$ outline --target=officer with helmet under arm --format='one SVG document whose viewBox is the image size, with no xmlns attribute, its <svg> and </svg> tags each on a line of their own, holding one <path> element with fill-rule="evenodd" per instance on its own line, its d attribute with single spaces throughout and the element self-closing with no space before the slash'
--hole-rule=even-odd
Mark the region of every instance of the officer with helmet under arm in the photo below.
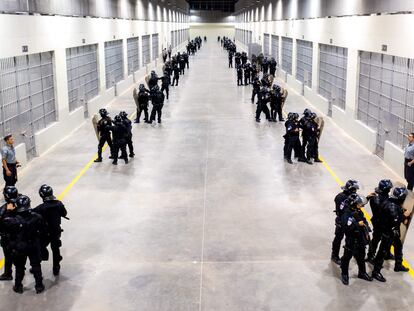
<svg viewBox="0 0 414 311">
<path fill-rule="evenodd" d="M 52 251 L 53 259 L 53 273 L 55 276 L 59 275 L 60 269 L 60 263 L 63 258 L 62 257 L 60 252 L 60 248 L 62 245 L 61 238 L 61 234 L 63 231 L 61 228 L 61 217 L 66 218 L 67 214 L 67 210 L 61 201 L 57 200 L 53 194 L 53 190 L 51 186 L 44 184 L 39 188 L 39 194 L 43 201 L 44 202 L 32 210 L 42 216 L 45 222 L 46 226 L 47 240 L 42 243 L 42 247 L 46 247 L 49 243 Z"/>
</svg>

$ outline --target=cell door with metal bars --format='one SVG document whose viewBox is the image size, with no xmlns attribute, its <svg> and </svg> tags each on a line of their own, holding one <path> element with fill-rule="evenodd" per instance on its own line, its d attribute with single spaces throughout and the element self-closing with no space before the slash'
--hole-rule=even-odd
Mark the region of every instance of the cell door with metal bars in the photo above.
<svg viewBox="0 0 414 311">
<path fill-rule="evenodd" d="M 28 161 L 37 155 L 35 139 L 35 133 L 56 121 L 55 93 L 54 70 L 54 59 L 53 52 L 40 53 L 2 59 L 0 59 L 0 108 L 1 114 L 0 125 L 1 137 L 11 133 L 15 139 L 15 145 L 21 143 L 25 143 L 27 156 Z"/>
<path fill-rule="evenodd" d="M 90 45 L 69 48 L 66 49 L 67 76 L 69 105 L 69 111 L 72 111 L 79 107 L 84 106 L 87 113 L 87 101 L 95 97 L 99 94 L 99 78 L 97 61 L 98 63 L 98 49 L 96 44 Z"/>
<path fill-rule="evenodd" d="M 370 127 L 377 131 L 376 155 L 384 157 L 384 152 L 385 142 L 389 141 L 401 147 L 406 143 L 405 135 L 413 131 L 414 127 L 414 60 L 406 58 L 383 54 L 361 51 L 359 57 L 360 65 L 357 118 Z"/>
<path fill-rule="evenodd" d="M 311 88 L 312 86 L 312 76 L 313 46 L 312 42 L 308 41 L 301 40 L 297 40 L 297 62 L 296 79 L 300 81 L 305 85 Z"/>
<path fill-rule="evenodd" d="M 292 62 L 293 44 L 293 40 L 292 38 L 282 37 L 282 68 L 286 73 L 291 74 L 292 74 Z"/>
<path fill-rule="evenodd" d="M 323 97 L 327 99 L 329 103 L 329 108 L 328 115 L 332 115 L 332 105 L 335 105 L 345 110 L 346 102 L 347 65 L 348 52 L 347 48 L 329 45 L 321 44 L 319 46 L 319 82 L 318 93 Z"/>
<path fill-rule="evenodd" d="M 272 57 L 277 61 L 275 62 L 279 62 L 279 37 L 275 35 L 272 35 L 271 38 L 271 53 Z"/>
<path fill-rule="evenodd" d="M 108 89 L 114 86 L 119 81 L 123 80 L 124 76 L 123 52 L 122 40 L 117 40 L 113 41 L 105 42 L 105 60 L 106 82 L 106 88 Z"/>
<path fill-rule="evenodd" d="M 145 66 L 150 63 L 151 60 L 150 55 L 150 35 L 145 35 L 143 36 L 142 37 L 142 53 L 143 65 Z"/>
<path fill-rule="evenodd" d="M 154 60 L 158 58 L 159 56 L 159 35 L 157 34 L 153 34 L 152 37 L 152 59 Z"/>
<path fill-rule="evenodd" d="M 134 37 L 132 38 L 128 38 L 127 41 L 127 48 L 128 68 L 128 75 L 130 75 L 139 70 L 140 66 L 139 44 L 139 39 L 138 37 Z"/>
<path fill-rule="evenodd" d="M 264 56 L 269 56 L 270 37 L 270 35 L 268 34 L 263 34 L 263 52 Z"/>
</svg>

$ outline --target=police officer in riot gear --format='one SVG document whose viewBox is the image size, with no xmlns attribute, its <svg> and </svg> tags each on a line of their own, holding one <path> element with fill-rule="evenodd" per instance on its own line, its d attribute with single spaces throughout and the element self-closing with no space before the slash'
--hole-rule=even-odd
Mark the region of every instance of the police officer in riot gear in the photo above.
<svg viewBox="0 0 414 311">
<path fill-rule="evenodd" d="M 124 159 L 126 165 L 128 162 L 128 158 L 126 150 L 126 147 L 128 132 L 123 122 L 121 117 L 118 115 L 114 117 L 114 121 L 112 126 L 110 126 L 110 130 L 112 131 L 113 139 L 113 146 L 114 144 L 113 151 L 113 160 L 112 164 L 117 166 L 118 160 L 118 156 L 120 149 L 121 151 L 121 158 Z"/>
<path fill-rule="evenodd" d="M 237 79 L 237 84 L 238 86 L 243 85 L 243 72 L 242 65 L 240 64 L 238 65 L 236 65 Z"/>
<path fill-rule="evenodd" d="M 139 111 L 137 112 L 137 116 L 135 120 L 135 123 L 140 123 L 140 120 L 142 112 L 144 112 L 144 120 L 147 124 L 149 122 L 148 115 L 148 107 L 150 99 L 149 91 L 145 88 L 144 84 L 140 84 L 139 88 L 138 99 L 139 107 Z"/>
<path fill-rule="evenodd" d="M 390 250 L 392 244 L 394 248 L 395 263 L 394 270 L 396 272 L 407 272 L 410 270 L 403 266 L 403 246 L 400 237 L 400 227 L 401 223 L 406 222 L 408 218 L 404 215 L 404 211 L 402 206 L 408 194 L 406 187 L 395 187 L 391 196 L 385 203 L 382 209 L 380 219 L 378 224 L 381 228 L 382 233 L 380 246 L 377 254 L 374 260 L 374 267 L 372 275 L 373 278 L 381 282 L 386 282 L 386 280 L 381 273 L 382 266 L 385 258 Z"/>
<path fill-rule="evenodd" d="M 135 154 L 134 153 L 134 149 L 132 139 L 133 136 L 132 131 L 132 123 L 128 117 L 128 115 L 125 111 L 121 111 L 120 114 L 119 114 L 125 127 L 127 132 L 126 141 L 129 151 L 129 157 L 133 158 Z"/>
<path fill-rule="evenodd" d="M 272 122 L 276 122 L 278 116 L 280 122 L 284 121 L 282 113 L 282 95 L 280 86 L 275 84 L 275 86 L 274 84 L 272 90 L 270 93 L 270 103 L 271 110 L 270 112 Z"/>
<path fill-rule="evenodd" d="M 261 88 L 258 94 L 258 99 L 256 113 L 256 122 L 260 122 L 260 116 L 263 111 L 264 115 L 265 113 L 266 119 L 270 121 L 270 113 L 267 104 L 270 100 L 270 96 L 269 91 L 267 87 L 262 87 L 264 88 Z"/>
<path fill-rule="evenodd" d="M 255 96 L 259 94 L 261 86 L 260 81 L 258 77 L 255 77 L 253 80 L 252 84 L 253 88 L 252 92 L 251 101 L 254 105 Z"/>
<path fill-rule="evenodd" d="M 309 132 L 306 130 L 307 124 L 311 116 L 312 112 L 310 109 L 306 108 L 303 113 L 303 115 L 299 122 L 302 129 L 303 129 L 302 136 L 302 154 L 306 155 L 306 150 L 309 140 Z"/>
<path fill-rule="evenodd" d="M 294 150 L 299 162 L 305 162 L 301 150 L 301 145 L 299 136 L 300 134 L 299 115 L 296 113 L 289 113 L 288 119 L 285 123 L 286 133 L 283 137 L 285 138 L 284 155 L 285 159 L 289 164 L 293 164 L 292 158 L 292 151 Z"/>
<path fill-rule="evenodd" d="M 250 84 L 251 80 L 251 67 L 250 63 L 247 63 L 243 65 L 244 69 L 244 83 L 246 86 Z"/>
<path fill-rule="evenodd" d="M 53 194 L 53 190 L 51 186 L 44 184 L 39 188 L 39 194 L 43 201 L 44 202 L 32 210 L 38 214 L 42 216 L 44 221 L 46 224 L 47 237 L 48 237 L 47 241 L 42 241 L 46 247 L 49 243 L 52 251 L 53 263 L 53 273 L 56 277 L 60 272 L 60 263 L 63 258 L 62 257 L 60 252 L 60 248 L 62 245 L 61 238 L 61 234 L 63 231 L 61 228 L 61 217 L 66 218 L 67 214 L 67 210 L 61 201 L 57 200 Z"/>
<path fill-rule="evenodd" d="M 344 202 L 347 207 L 344 212 L 341 218 L 341 224 L 346 237 L 345 240 L 344 253 L 341 259 L 341 280 L 344 285 L 349 285 L 349 262 L 354 256 L 358 265 L 358 278 L 368 281 L 372 281 L 372 278 L 366 273 L 365 258 L 365 251 L 370 239 L 369 234 L 369 226 L 361 209 L 367 202 L 367 199 L 353 192 Z"/>
<path fill-rule="evenodd" d="M 173 78 L 171 86 L 174 86 L 174 82 L 176 87 L 177 85 L 178 87 L 178 83 L 180 74 L 180 70 L 177 64 L 174 64 L 173 67 Z"/>
<path fill-rule="evenodd" d="M 306 150 L 306 161 L 308 164 L 312 164 L 311 159 L 313 159 L 315 163 L 316 162 L 322 162 L 319 158 L 319 150 L 318 146 L 319 130 L 318 125 L 315 120 L 316 120 L 317 115 L 315 113 L 311 113 L 309 119 L 307 119 L 304 125 L 302 134 L 305 135 L 304 133 L 306 132 L 306 136 L 308 141 L 308 144 Z M 301 150 L 304 150 L 303 146 Z"/>
<path fill-rule="evenodd" d="M 7 234 L 2 230 L 0 225 L 0 239 L 1 237 L 0 243 L 3 250 L 4 258 L 4 273 L 0 277 L 0 281 L 8 281 L 13 280 L 12 273 L 12 255 L 11 251 L 9 238 Z M 9 217 L 13 217 L 15 214 L 15 203 L 18 196 L 18 189 L 14 186 L 6 186 L 3 191 L 4 198 L 6 202 L 3 206 L 0 207 L 0 224 L 4 218 Z"/>
<path fill-rule="evenodd" d="M 165 97 L 163 93 L 160 91 L 158 85 L 151 90 L 151 99 L 153 107 L 151 112 L 150 123 L 154 122 L 157 114 L 158 117 L 158 123 L 161 123 L 162 111 L 163 106 Z"/>
<path fill-rule="evenodd" d="M 30 199 L 24 195 L 20 195 L 16 201 L 16 215 L 4 218 L 1 225 L 8 235 L 10 239 L 10 244 L 13 263 L 16 269 L 15 282 L 13 289 L 16 293 L 23 293 L 23 286 L 22 282 L 25 274 L 25 266 L 28 257 L 29 259 L 32 273 L 35 279 L 35 289 L 38 294 L 44 291 L 43 279 L 42 275 L 41 264 L 40 240 L 44 232 L 43 230 L 45 225 L 41 216 L 30 209 Z"/>
<path fill-rule="evenodd" d="M 154 70 L 150 72 L 152 73 L 151 74 L 150 77 L 148 81 L 148 86 L 150 90 L 155 86 L 158 84 L 158 78 L 159 80 L 158 76 Z"/>
<path fill-rule="evenodd" d="M 275 76 L 277 65 L 277 64 L 276 60 L 272 57 L 270 61 L 269 62 L 269 67 L 270 75 Z"/>
<path fill-rule="evenodd" d="M 384 205 L 389 199 L 389 193 L 393 187 L 392 183 L 389 179 L 385 179 L 380 181 L 377 188 L 375 188 L 375 194 L 370 197 L 370 205 L 372 213 L 371 221 L 373 226 L 373 232 L 372 239 L 370 243 L 368 252 L 367 257 L 367 261 L 372 264 L 374 264 L 374 260 L 378 245 L 381 240 L 382 232 L 380 224 L 382 212 Z"/>
<path fill-rule="evenodd" d="M 100 137 L 98 147 L 98 158 L 93 162 L 102 162 L 102 149 L 106 142 L 107 143 L 111 151 L 111 157 L 113 153 L 113 149 L 111 136 L 109 128 L 111 125 L 112 121 L 106 109 L 103 108 L 99 110 L 99 113 L 101 117 L 97 125 L 97 129 Z"/>
<path fill-rule="evenodd" d="M 168 101 L 169 97 L 169 88 L 171 81 L 169 74 L 166 72 L 165 71 L 163 77 L 159 78 L 161 81 L 161 92 L 166 92 L 166 98 Z"/>
<path fill-rule="evenodd" d="M 351 179 L 346 182 L 345 186 L 341 187 L 343 191 L 338 194 L 334 199 L 335 205 L 335 211 L 336 215 L 335 222 L 335 237 L 332 243 L 332 247 L 331 260 L 339 265 L 341 263 L 339 255 L 340 248 L 341 242 L 344 236 L 344 229 L 342 225 L 341 219 L 346 209 L 345 200 L 352 194 L 356 193 L 360 189 L 359 185 L 357 181 Z"/>
</svg>

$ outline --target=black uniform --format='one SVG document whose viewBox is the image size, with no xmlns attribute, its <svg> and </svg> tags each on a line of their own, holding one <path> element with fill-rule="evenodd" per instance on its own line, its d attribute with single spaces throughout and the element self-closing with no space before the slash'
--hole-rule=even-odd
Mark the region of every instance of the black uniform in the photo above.
<svg viewBox="0 0 414 311">
<path fill-rule="evenodd" d="M 126 129 L 126 143 L 128 147 L 129 151 L 129 155 L 130 157 L 134 157 L 134 150 L 132 138 L 133 137 L 132 130 L 132 124 L 131 120 L 128 117 L 124 117 L 123 116 L 122 121 Z"/>
<path fill-rule="evenodd" d="M 262 70 L 264 74 L 267 74 L 268 73 L 269 65 L 267 57 L 265 58 L 264 59 L 262 63 Z"/>
<path fill-rule="evenodd" d="M 175 83 L 176 83 L 175 85 L 178 86 L 179 76 L 180 74 L 180 70 L 177 65 L 174 65 L 173 70 L 173 80 L 171 85 L 174 86 L 174 82 Z"/>
<path fill-rule="evenodd" d="M 240 86 L 238 85 L 243 85 L 243 72 L 242 67 L 241 65 L 237 65 L 237 70 L 236 68 L 237 74 L 237 85 Z"/>
<path fill-rule="evenodd" d="M 295 151 L 295 155 L 302 160 L 301 151 L 301 145 L 299 135 L 300 134 L 299 129 L 300 129 L 299 122 L 296 120 L 289 120 L 285 122 L 286 134 L 284 135 L 285 141 L 284 155 L 285 159 L 289 162 L 291 161 L 292 153 L 293 149 Z"/>
<path fill-rule="evenodd" d="M 106 142 L 108 145 L 111 151 L 111 155 L 113 156 L 113 146 L 109 127 L 111 126 L 112 121 L 110 117 L 106 116 L 99 121 L 97 125 L 98 132 L 100 135 L 100 137 L 98 145 L 98 159 L 102 160 L 102 149 Z"/>
<path fill-rule="evenodd" d="M 245 85 L 249 85 L 251 81 L 251 74 L 250 70 L 251 72 L 251 67 L 247 65 L 244 65 L 244 83 Z"/>
<path fill-rule="evenodd" d="M 341 271 L 342 275 L 348 276 L 349 267 L 349 263 L 353 256 L 357 262 L 359 271 L 358 276 L 366 275 L 365 256 L 365 251 L 369 241 L 369 226 L 367 221 L 364 216 L 363 212 L 359 209 L 355 207 L 348 207 L 343 214 L 341 220 L 341 224 L 344 229 L 345 235 L 346 236 L 345 241 L 344 253 L 341 259 Z M 361 220 L 364 224 L 364 226 L 358 225 Z"/>
<path fill-rule="evenodd" d="M 156 113 L 158 116 L 158 123 L 161 123 L 162 111 L 162 110 L 164 103 L 164 99 L 165 99 L 164 95 L 160 90 L 156 90 L 151 94 L 152 102 L 153 106 L 151 114 L 150 122 L 152 122 L 155 120 L 156 116 Z"/>
<path fill-rule="evenodd" d="M 277 63 L 275 59 L 273 57 L 269 62 L 269 69 L 270 75 L 275 76 L 277 65 Z"/>
<path fill-rule="evenodd" d="M 27 210 L 27 211 L 3 218 L 2 227 L 8 236 L 9 240 L 13 263 L 16 269 L 15 280 L 15 289 L 19 289 L 23 290 L 22 282 L 25 274 L 25 266 L 28 257 L 29 259 L 32 273 L 35 279 L 35 288 L 44 290 L 41 266 L 41 252 L 40 239 L 44 234 L 43 230 L 45 226 L 44 222 L 41 216 L 31 210 Z"/>
<path fill-rule="evenodd" d="M 388 193 L 377 192 L 379 193 L 370 199 L 370 205 L 373 216 L 372 216 L 371 220 L 373 227 L 373 232 L 372 239 L 369 246 L 368 255 L 367 253 L 368 260 L 373 260 L 375 256 L 379 242 L 380 242 L 383 233 L 381 224 L 382 212 L 384 205 L 387 201 L 389 197 Z"/>
<path fill-rule="evenodd" d="M 159 79 L 157 75 L 153 73 L 151 73 L 151 75 L 148 81 L 148 86 L 150 90 L 158 84 L 158 79 Z"/>
<path fill-rule="evenodd" d="M 7 210 L 7 205 L 10 204 L 14 204 L 12 203 L 7 203 L 0 207 L 0 244 L 3 250 L 4 258 L 4 272 L 3 276 L 7 279 L 11 279 L 12 277 L 12 254 L 10 246 L 10 238 L 6 231 L 2 227 L 2 223 L 5 218 L 10 218 L 14 217 L 15 213 L 14 210 Z"/>
<path fill-rule="evenodd" d="M 261 85 L 259 80 L 258 79 L 254 79 L 252 83 L 253 87 L 251 100 L 253 104 L 254 102 L 255 97 L 258 93 L 259 95 Z"/>
<path fill-rule="evenodd" d="M 394 246 L 395 266 L 396 268 L 402 266 L 403 258 L 403 248 L 402 243 L 400 237 L 400 226 L 404 219 L 404 215 L 403 210 L 401 204 L 397 199 L 389 198 L 385 203 L 381 211 L 381 216 L 378 221 L 378 225 L 380 226 L 382 233 L 380 246 L 377 254 L 374 260 L 374 272 L 380 272 L 385 258 L 388 254 L 392 244 Z"/>
<path fill-rule="evenodd" d="M 186 63 L 184 58 L 183 55 L 180 55 L 179 60 L 178 58 L 179 62 L 180 74 L 184 75 L 185 71 L 185 69 Z"/>
<path fill-rule="evenodd" d="M 61 218 L 67 216 L 67 211 L 65 207 L 61 201 L 57 200 L 53 197 L 45 199 L 43 203 L 36 207 L 33 211 L 38 214 L 42 216 L 46 226 L 45 228 L 47 239 L 46 241 L 41 241 L 42 246 L 45 247 L 50 243 L 53 259 L 53 270 L 55 274 L 58 274 L 60 269 L 60 261 L 63 259 L 60 252 L 60 248 L 62 245 L 61 238 L 61 234 L 63 230 L 61 228 Z"/>
<path fill-rule="evenodd" d="M 144 121 L 148 122 L 149 121 L 148 116 L 148 108 L 150 97 L 148 90 L 140 90 L 138 94 L 139 111 L 137 114 L 137 123 L 141 122 L 140 121 L 141 115 L 144 110 Z"/>
<path fill-rule="evenodd" d="M 126 147 L 128 132 L 125 126 L 122 121 L 115 121 L 111 127 L 110 128 L 111 132 L 112 130 L 114 150 L 113 155 L 113 164 L 117 165 L 119 152 L 121 149 L 121 158 L 124 159 L 125 163 L 128 163 L 128 158 L 127 154 Z"/>
<path fill-rule="evenodd" d="M 341 243 L 343 238 L 345 234 L 342 224 L 342 217 L 347 208 L 346 203 L 346 199 L 350 196 L 351 192 L 344 190 L 336 196 L 334 200 L 335 204 L 335 212 L 336 216 L 335 221 L 335 235 L 334 239 L 332 243 L 332 250 L 331 257 L 334 258 L 339 259 L 339 255 Z"/>
<path fill-rule="evenodd" d="M 233 68 L 233 54 L 230 52 L 229 51 L 228 58 L 229 64 L 229 68 Z"/>
<path fill-rule="evenodd" d="M 318 140 L 319 132 L 318 125 L 314 120 L 310 119 L 309 119 L 304 123 L 303 130 L 303 141 L 305 141 L 305 136 L 307 141 L 306 152 L 306 158 L 309 162 L 312 157 L 315 161 L 319 159 L 318 144 Z M 305 149 L 302 145 L 302 154 L 305 155 Z"/>
<path fill-rule="evenodd" d="M 188 70 L 189 68 L 189 57 L 188 53 L 183 53 L 184 60 L 187 67 Z"/>
<path fill-rule="evenodd" d="M 270 113 L 266 103 L 268 103 L 270 99 L 269 95 L 269 91 L 265 88 L 263 88 L 259 91 L 258 95 L 258 99 L 256 113 L 256 121 L 259 122 L 260 122 L 260 116 L 262 112 L 265 113 L 266 119 L 269 120 L 270 120 Z"/>
<path fill-rule="evenodd" d="M 282 108 L 282 94 L 277 90 L 273 89 L 270 93 L 270 95 L 271 119 L 274 121 L 276 121 L 278 115 L 279 121 L 283 121 Z"/>
<path fill-rule="evenodd" d="M 166 92 L 166 98 L 168 101 L 169 97 L 169 88 L 171 81 L 170 76 L 168 74 L 164 74 L 164 76 L 159 80 L 162 80 L 161 88 L 161 92 Z"/>
</svg>

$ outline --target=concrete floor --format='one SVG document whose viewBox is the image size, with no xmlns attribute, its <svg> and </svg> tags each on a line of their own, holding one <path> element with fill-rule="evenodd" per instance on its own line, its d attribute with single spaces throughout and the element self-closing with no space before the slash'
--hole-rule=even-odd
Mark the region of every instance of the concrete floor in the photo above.
<svg viewBox="0 0 414 311">
<path fill-rule="evenodd" d="M 34 295 L 32 278 L 29 274 L 25 280 L 26 292 L 21 296 L 13 294 L 10 283 L 0 283 L 0 310 L 146 310 L 150 311 L 167 310 L 251 311 L 260 310 L 412 310 L 414 303 L 414 280 L 407 274 L 394 273 L 390 262 L 383 271 L 388 283 L 368 283 L 356 278 L 356 264 L 351 262 L 350 287 L 343 286 L 339 279 L 339 269 L 329 259 L 334 228 L 333 197 L 341 189 L 323 165 L 287 164 L 283 161 L 282 149 L 284 126 L 278 123 L 255 123 L 253 115 L 256 106 L 250 103 L 251 87 L 236 87 L 235 70 L 227 68 L 227 56 L 214 41 L 203 47 L 192 61 L 190 70 L 180 82 L 180 86 L 172 88 L 171 97 L 165 107 L 162 125 L 133 125 L 136 157 L 127 167 L 122 162 L 115 168 L 108 159 L 101 164 L 93 164 L 64 198 L 71 220 L 64 221 L 62 274 L 57 280 L 52 276 L 50 263 L 44 263 L 44 273 L 47 290 L 43 295 Z M 38 203 L 37 189 L 43 183 L 50 183 L 59 194 L 96 153 L 96 138 L 89 122 L 47 154 L 34 160 L 23 172 L 18 186 L 22 192 L 32 196 L 34 203 Z M 370 192 L 381 178 L 398 178 L 375 157 L 328 120 L 320 147 L 321 153 L 335 173 L 343 180 L 354 178 L 360 180 L 363 194 Z M 132 112 L 134 106 L 130 91 L 111 104 L 112 115 L 122 109 Z M 301 112 L 306 105 L 302 98 L 290 91 L 286 110 Z M 414 264 L 414 236 L 409 233 L 404 254 L 408 262 Z"/>
</svg>

